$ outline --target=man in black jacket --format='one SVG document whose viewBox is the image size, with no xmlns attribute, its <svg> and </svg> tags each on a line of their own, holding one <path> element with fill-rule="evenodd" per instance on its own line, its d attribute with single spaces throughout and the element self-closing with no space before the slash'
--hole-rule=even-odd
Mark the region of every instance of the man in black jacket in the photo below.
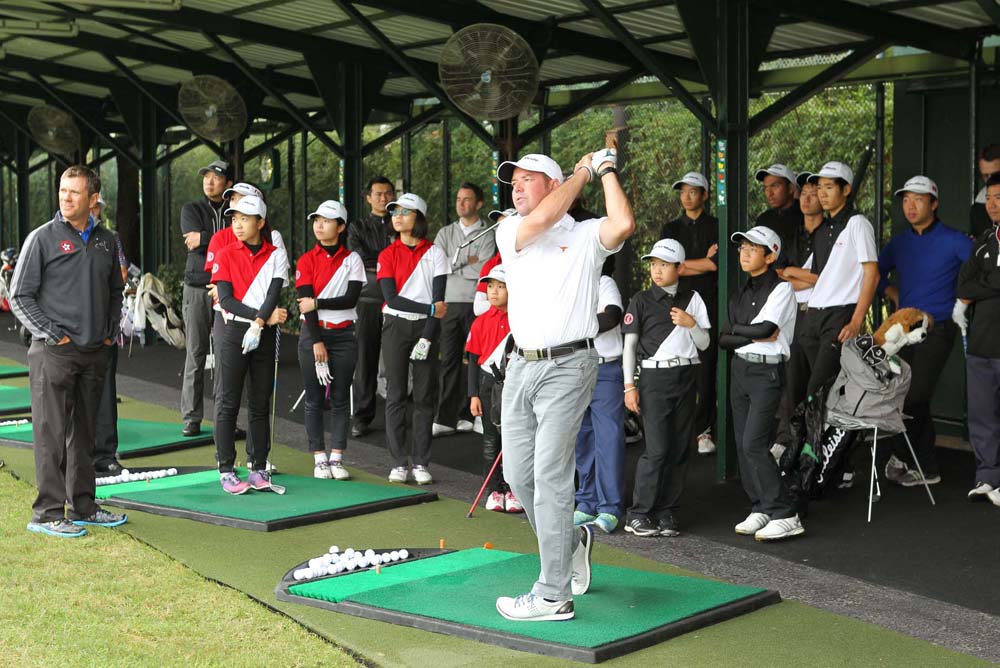
<svg viewBox="0 0 1000 668">
<path fill-rule="evenodd" d="M 194 436 L 201 432 L 200 424 L 203 418 L 203 405 L 205 362 L 208 351 L 213 320 L 212 299 L 206 287 L 210 280 L 210 274 L 205 269 L 207 247 L 212 235 L 223 227 L 223 193 L 232 185 L 229 164 L 218 159 L 200 170 L 204 198 L 184 204 L 181 211 L 181 229 L 188 252 L 184 276 L 182 315 L 185 325 L 185 343 L 186 355 L 181 398 L 181 413 L 184 424 L 183 432 L 184 436 Z"/>
<path fill-rule="evenodd" d="M 38 492 L 28 530 L 58 537 L 78 537 L 86 534 L 85 525 L 117 526 L 127 521 L 127 517 L 102 510 L 95 502 L 96 479 L 92 461 L 94 448 L 97 410 L 109 354 L 120 325 L 123 285 L 114 233 L 102 227 L 89 213 L 99 197 L 100 179 L 93 171 L 80 165 L 67 168 L 60 179 L 59 208 L 54 219 L 32 231 L 25 240 L 12 282 L 9 299 L 15 316 L 31 332 L 32 340 L 28 355 L 34 441 L 34 454 Z"/>
<path fill-rule="evenodd" d="M 369 181 L 366 191 L 366 199 L 371 208 L 371 212 L 348 226 L 348 248 L 361 256 L 366 271 L 367 281 L 356 307 L 358 316 L 355 326 L 357 334 L 358 353 L 353 386 L 353 422 L 351 432 L 354 437 L 361 436 L 368 432 L 375 415 L 375 401 L 379 364 L 379 354 L 381 343 L 383 297 L 376 278 L 376 269 L 379 253 L 389 245 L 391 227 L 386 224 L 386 205 L 394 199 L 395 191 L 392 182 L 384 176 L 376 176 Z"/>
</svg>

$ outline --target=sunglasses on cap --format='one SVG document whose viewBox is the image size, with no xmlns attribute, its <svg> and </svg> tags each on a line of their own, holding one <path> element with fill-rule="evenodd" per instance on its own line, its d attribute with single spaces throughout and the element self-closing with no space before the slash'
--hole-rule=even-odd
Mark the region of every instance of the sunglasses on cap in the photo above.
<svg viewBox="0 0 1000 668">
<path fill-rule="evenodd" d="M 405 216 L 415 212 L 415 210 L 407 208 L 399 207 L 395 207 L 389 212 L 394 216 Z"/>
</svg>

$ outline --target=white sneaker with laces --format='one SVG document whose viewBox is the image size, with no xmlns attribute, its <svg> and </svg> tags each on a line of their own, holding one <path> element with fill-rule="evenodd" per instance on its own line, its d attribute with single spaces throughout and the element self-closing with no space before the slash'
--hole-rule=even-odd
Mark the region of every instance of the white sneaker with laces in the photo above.
<svg viewBox="0 0 1000 668">
<path fill-rule="evenodd" d="M 757 541 L 762 541 L 777 540 L 803 534 L 804 530 L 798 515 L 788 518 L 771 520 L 766 526 L 755 533 L 754 536 Z"/>
<path fill-rule="evenodd" d="M 388 479 L 389 482 L 406 483 L 409 477 L 409 470 L 405 467 L 395 467 L 389 472 Z"/>
<path fill-rule="evenodd" d="M 505 503 L 505 509 L 507 513 L 520 513 L 524 511 L 523 505 L 510 490 L 504 495 Z"/>
<path fill-rule="evenodd" d="M 991 490 L 987 493 L 987 497 L 990 502 L 995 506 L 1000 507 L 1000 488 Z"/>
<path fill-rule="evenodd" d="M 482 416 L 478 416 L 474 418 L 473 426 L 473 431 L 479 434 L 483 434 L 483 421 Z"/>
<path fill-rule="evenodd" d="M 579 596 L 587 593 L 591 584 L 591 561 L 593 546 L 593 528 L 589 525 L 584 525 L 579 528 L 579 541 L 572 554 L 572 564 L 573 568 L 571 584 L 573 596 Z"/>
<path fill-rule="evenodd" d="M 321 462 L 317 462 L 314 467 L 314 478 L 323 479 L 331 479 L 332 477 L 330 466 L 326 460 Z"/>
<path fill-rule="evenodd" d="M 921 475 L 919 471 L 914 469 L 908 469 L 899 481 L 899 484 L 905 487 L 914 487 L 923 485 L 925 480 Z M 941 477 L 938 473 L 930 476 L 926 476 L 926 481 L 927 485 L 933 485 L 941 482 Z"/>
<path fill-rule="evenodd" d="M 531 593 L 513 597 L 501 597 L 496 600 L 496 609 L 504 618 L 515 621 L 562 621 L 574 618 L 573 601 L 548 601 Z"/>
<path fill-rule="evenodd" d="M 487 498 L 485 506 L 486 510 L 498 512 L 505 512 L 505 506 L 504 497 L 502 493 L 498 491 L 494 491 Z"/>
<path fill-rule="evenodd" d="M 975 501 L 988 500 L 988 494 L 995 489 L 987 483 L 977 481 L 976 486 L 967 493 L 967 499 L 971 501 Z"/>
<path fill-rule="evenodd" d="M 769 516 L 763 513 L 751 513 L 746 519 L 735 526 L 735 533 L 742 535 L 754 535 L 758 531 L 766 526 L 771 521 Z"/>
<path fill-rule="evenodd" d="M 474 423 L 467 420 L 458 420 L 456 427 L 457 432 L 470 432 L 474 430 Z"/>
<path fill-rule="evenodd" d="M 697 440 L 698 455 L 709 455 L 716 452 L 716 445 L 713 440 L 710 431 L 700 434 Z"/>
<path fill-rule="evenodd" d="M 446 436 L 456 433 L 456 429 L 448 426 L 439 424 L 437 423 L 433 423 L 432 428 L 432 437 Z"/>
<path fill-rule="evenodd" d="M 415 465 L 412 470 L 413 478 L 418 485 L 424 485 L 433 483 L 434 481 L 432 476 L 428 469 L 424 466 L 419 465 Z"/>
<path fill-rule="evenodd" d="M 349 472 L 343 465 L 342 461 L 330 461 L 329 465 L 329 469 L 333 479 L 338 480 L 348 480 L 352 477 Z"/>
</svg>

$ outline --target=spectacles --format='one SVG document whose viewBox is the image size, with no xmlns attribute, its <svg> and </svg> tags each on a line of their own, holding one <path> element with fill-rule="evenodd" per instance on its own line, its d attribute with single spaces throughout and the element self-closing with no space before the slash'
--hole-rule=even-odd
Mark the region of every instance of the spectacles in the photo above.
<svg viewBox="0 0 1000 668">
<path fill-rule="evenodd" d="M 755 254 L 759 252 L 763 253 L 764 248 L 753 244 L 745 243 L 739 246 L 738 249 L 740 254 L 746 254 L 750 255 Z"/>
<path fill-rule="evenodd" d="M 391 216 L 405 216 L 415 212 L 414 210 L 406 208 L 398 207 L 394 207 L 391 212 Z"/>
</svg>

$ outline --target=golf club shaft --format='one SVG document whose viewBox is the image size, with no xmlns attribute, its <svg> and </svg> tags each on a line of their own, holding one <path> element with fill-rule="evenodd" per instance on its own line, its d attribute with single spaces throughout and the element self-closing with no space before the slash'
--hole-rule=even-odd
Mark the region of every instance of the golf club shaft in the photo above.
<svg viewBox="0 0 1000 668">
<path fill-rule="evenodd" d="M 274 436 L 276 409 L 276 400 L 278 376 L 278 366 L 280 351 L 280 344 L 281 332 L 280 325 L 276 325 L 275 334 L 274 379 L 272 393 L 272 406 L 270 430 L 270 439 L 269 443 L 271 452 L 270 457 L 271 466 L 274 467 Z"/>
<path fill-rule="evenodd" d="M 478 493 L 465 518 L 471 518 L 490 480 L 492 479 L 495 472 L 502 459 L 502 449 L 498 454 Z"/>
</svg>

